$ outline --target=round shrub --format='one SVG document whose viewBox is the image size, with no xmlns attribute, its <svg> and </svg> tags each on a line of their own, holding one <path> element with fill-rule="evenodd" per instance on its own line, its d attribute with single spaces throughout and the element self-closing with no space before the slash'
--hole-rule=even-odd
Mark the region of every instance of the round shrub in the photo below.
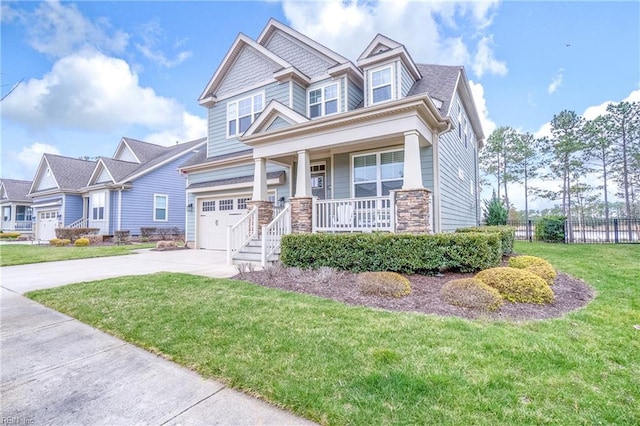
<svg viewBox="0 0 640 426">
<path fill-rule="evenodd" d="M 391 272 L 364 272 L 357 275 L 357 283 L 361 293 L 367 295 L 372 295 L 388 297 L 394 297 L 399 298 L 410 294 L 411 290 L 409 279 L 397 273 Z"/>
<path fill-rule="evenodd" d="M 550 285 L 552 285 L 556 277 L 556 272 L 553 266 L 549 262 L 542 258 L 534 256 L 520 256 L 516 257 L 511 257 L 507 266 L 520 269 L 525 269 L 537 275 Z"/>
<path fill-rule="evenodd" d="M 448 281 L 442 288 L 440 293 L 443 300 L 451 305 L 493 311 L 497 310 L 503 304 L 503 298 L 497 290 L 485 284 L 481 281 L 475 278 L 462 278 Z"/>
<path fill-rule="evenodd" d="M 57 247 L 61 247 L 66 246 L 70 244 L 70 240 L 68 239 L 61 239 L 55 238 L 50 240 L 49 241 L 50 245 L 56 246 Z"/>
<path fill-rule="evenodd" d="M 480 271 L 475 277 L 487 285 L 497 290 L 503 298 L 511 302 L 515 302 L 545 304 L 553 302 L 554 298 L 553 292 L 544 280 L 530 271 L 509 267 L 499 267 Z"/>
<path fill-rule="evenodd" d="M 90 242 L 88 238 L 79 238 L 75 241 L 74 246 L 79 247 L 84 247 L 89 246 Z"/>
</svg>

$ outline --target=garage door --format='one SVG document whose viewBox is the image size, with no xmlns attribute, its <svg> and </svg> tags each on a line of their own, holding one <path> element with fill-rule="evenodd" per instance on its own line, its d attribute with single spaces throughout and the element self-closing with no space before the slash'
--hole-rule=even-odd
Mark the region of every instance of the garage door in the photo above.
<svg viewBox="0 0 640 426">
<path fill-rule="evenodd" d="M 236 224 L 247 212 L 246 202 L 251 198 L 247 196 L 236 196 L 234 197 L 202 198 L 198 203 L 198 224 L 197 247 L 203 249 L 226 249 L 227 239 L 227 226 Z"/>
<path fill-rule="evenodd" d="M 55 231 L 57 224 L 57 211 L 53 210 L 51 211 L 42 211 L 38 213 L 37 228 L 37 238 L 41 240 L 50 240 L 56 238 Z"/>
</svg>

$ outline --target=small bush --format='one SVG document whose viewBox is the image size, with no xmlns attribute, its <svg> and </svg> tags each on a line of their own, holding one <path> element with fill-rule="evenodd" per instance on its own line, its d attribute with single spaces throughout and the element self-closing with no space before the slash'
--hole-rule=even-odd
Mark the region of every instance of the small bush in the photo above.
<svg viewBox="0 0 640 426">
<path fill-rule="evenodd" d="M 534 236 L 537 241 L 561 243 L 565 242 L 565 226 L 566 216 L 547 216 L 540 219 L 535 225 Z"/>
<path fill-rule="evenodd" d="M 475 277 L 487 285 L 497 290 L 503 298 L 511 302 L 544 304 L 553 302 L 554 298 L 553 292 L 544 280 L 533 273 L 523 269 L 519 269 L 508 267 L 498 267 L 485 270 L 478 273 Z"/>
<path fill-rule="evenodd" d="M 495 289 L 474 278 L 464 278 L 449 281 L 443 286 L 440 293 L 443 300 L 452 305 L 483 310 L 494 311 L 498 309 L 503 303 L 503 299 L 499 292 Z"/>
<path fill-rule="evenodd" d="M 16 232 L 4 232 L 0 233 L 0 239 L 15 239 L 20 237 L 21 235 L 20 233 Z"/>
<path fill-rule="evenodd" d="M 367 295 L 371 295 L 387 297 L 393 297 L 398 298 L 409 295 L 411 291 L 410 283 L 407 278 L 399 274 L 392 272 L 366 272 L 358 275 L 356 280 L 361 293 Z"/>
<path fill-rule="evenodd" d="M 74 246 L 79 247 L 86 247 L 90 245 L 90 242 L 88 238 L 79 238 L 74 242 Z"/>
<path fill-rule="evenodd" d="M 455 233 L 480 232 L 494 232 L 499 234 L 501 241 L 502 245 L 503 255 L 509 255 L 513 252 L 513 248 L 515 239 L 515 228 L 511 226 L 505 226 L 488 226 L 472 227 L 462 228 L 456 229 Z"/>
<path fill-rule="evenodd" d="M 63 247 L 68 245 L 72 242 L 68 239 L 64 239 L 57 238 L 49 240 L 50 245 L 52 245 L 58 247 Z"/>
<path fill-rule="evenodd" d="M 508 267 L 510 267 L 527 270 L 537 275 L 546 281 L 550 285 L 552 285 L 556 277 L 556 272 L 552 265 L 549 262 L 542 258 L 533 256 L 517 256 L 509 259 Z"/>
</svg>

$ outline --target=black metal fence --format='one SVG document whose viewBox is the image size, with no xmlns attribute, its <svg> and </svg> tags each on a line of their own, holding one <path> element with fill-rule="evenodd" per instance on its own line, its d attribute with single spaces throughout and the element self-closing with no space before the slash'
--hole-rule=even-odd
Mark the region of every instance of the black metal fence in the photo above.
<svg viewBox="0 0 640 426">
<path fill-rule="evenodd" d="M 640 243 L 640 219 L 587 219 L 583 220 L 564 220 L 564 243 L 589 244 L 607 244 L 630 243 Z M 535 232 L 537 221 L 533 220 L 524 221 L 509 221 L 507 224 L 516 228 L 515 236 L 517 241 L 536 241 Z"/>
</svg>

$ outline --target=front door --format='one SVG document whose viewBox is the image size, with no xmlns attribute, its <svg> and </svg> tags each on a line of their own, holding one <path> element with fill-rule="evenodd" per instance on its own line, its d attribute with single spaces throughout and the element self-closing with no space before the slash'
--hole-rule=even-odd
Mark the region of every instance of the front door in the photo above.
<svg viewBox="0 0 640 426">
<path fill-rule="evenodd" d="M 326 191 L 326 163 L 316 163 L 311 165 L 311 178 L 312 196 L 322 200 L 326 199 L 327 192 Z"/>
</svg>

